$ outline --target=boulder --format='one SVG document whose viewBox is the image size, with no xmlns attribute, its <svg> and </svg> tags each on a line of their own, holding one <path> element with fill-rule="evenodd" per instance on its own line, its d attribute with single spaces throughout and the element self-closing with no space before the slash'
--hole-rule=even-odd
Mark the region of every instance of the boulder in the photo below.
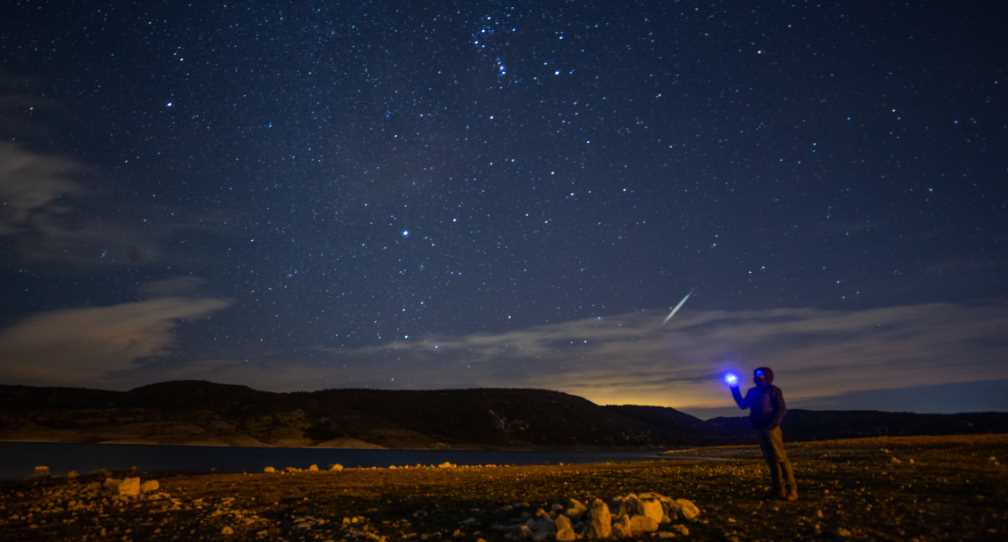
<svg viewBox="0 0 1008 542">
<path fill-rule="evenodd" d="M 266 466 L 263 470 L 264 473 L 275 473 L 277 472 L 275 467 L 271 466 Z"/>
<path fill-rule="evenodd" d="M 688 527 L 682 524 L 673 524 L 671 527 L 672 530 L 682 536 L 689 536 L 689 531 Z"/>
<path fill-rule="evenodd" d="M 588 511 L 587 505 L 578 500 L 570 497 L 567 502 L 567 507 L 565 513 L 569 518 L 578 518 Z"/>
<path fill-rule="evenodd" d="M 221 535 L 225 536 L 229 536 L 234 534 L 234 532 L 233 528 L 227 525 L 226 525 L 222 528 L 221 533 Z"/>
<path fill-rule="evenodd" d="M 103 485 L 105 489 L 113 490 L 117 490 L 122 480 L 115 478 L 106 478 Z"/>
<path fill-rule="evenodd" d="M 45 465 L 36 465 L 33 470 L 33 474 L 40 476 L 48 476 L 50 473 L 50 468 Z"/>
<path fill-rule="evenodd" d="M 653 519 L 660 524 L 669 520 L 665 517 L 663 501 L 669 498 L 656 493 L 643 493 L 638 495 L 638 513 Z"/>
<path fill-rule="evenodd" d="M 308 471 L 311 472 L 319 472 L 319 468 L 317 464 L 312 464 L 308 467 Z"/>
<path fill-rule="evenodd" d="M 618 515 L 612 522 L 611 528 L 612 530 L 612 535 L 617 538 L 629 538 L 633 536 L 630 521 L 630 517 L 626 515 Z"/>
<path fill-rule="evenodd" d="M 141 479 L 138 477 L 127 477 L 117 486 L 118 495 L 128 497 L 136 497 L 140 495 L 141 485 Z"/>
<path fill-rule="evenodd" d="M 700 510 L 691 500 L 680 498 L 678 498 L 673 501 L 678 512 L 678 516 L 687 520 L 695 520 L 700 514 Z"/>
<path fill-rule="evenodd" d="M 66 477 L 70 480 L 73 480 L 78 478 L 79 477 L 79 473 L 75 470 L 71 470 L 66 473 Z"/>
<path fill-rule="evenodd" d="M 607 504 L 600 499 L 597 498 L 592 501 L 589 513 L 589 522 L 584 534 L 586 538 L 609 538 L 612 534 L 612 517 Z"/>
<path fill-rule="evenodd" d="M 143 481 L 140 487 L 140 492 L 144 494 L 159 490 L 160 486 L 158 480 L 147 480 Z"/>
<path fill-rule="evenodd" d="M 339 472 L 343 470 L 344 469 L 343 465 L 339 464 L 331 464 L 328 470 L 331 472 Z"/>
<path fill-rule="evenodd" d="M 652 517 L 644 515 L 636 515 L 629 518 L 629 524 L 630 536 L 638 536 L 645 533 L 649 533 L 657 531 L 659 527 L 659 522 Z"/>
<path fill-rule="evenodd" d="M 456 465 L 450 462 L 446 461 L 438 465 L 437 464 L 437 468 L 442 469 L 453 469 L 457 467 Z"/>
<path fill-rule="evenodd" d="M 570 520 L 566 515 L 560 514 L 555 520 L 555 540 L 562 542 L 576 541 L 577 537 Z"/>
</svg>

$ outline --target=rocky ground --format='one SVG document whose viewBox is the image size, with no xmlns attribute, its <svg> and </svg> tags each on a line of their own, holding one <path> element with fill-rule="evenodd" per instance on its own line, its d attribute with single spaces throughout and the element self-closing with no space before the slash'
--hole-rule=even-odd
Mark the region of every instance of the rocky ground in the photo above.
<svg viewBox="0 0 1008 542">
<path fill-rule="evenodd" d="M 675 452 L 679 460 L 593 465 L 456 467 L 450 465 L 404 468 L 320 470 L 278 468 L 272 473 L 186 475 L 130 473 L 91 474 L 74 478 L 44 476 L 0 485 L 0 533 L 8 540 L 439 540 L 571 539 L 587 534 L 603 534 L 601 506 L 609 510 L 612 536 L 633 532 L 636 539 L 729 540 L 850 539 L 893 540 L 1008 539 L 1008 435 L 881 438 L 790 444 L 802 495 L 796 504 L 766 499 L 765 469 L 754 447 L 717 447 Z"/>
</svg>

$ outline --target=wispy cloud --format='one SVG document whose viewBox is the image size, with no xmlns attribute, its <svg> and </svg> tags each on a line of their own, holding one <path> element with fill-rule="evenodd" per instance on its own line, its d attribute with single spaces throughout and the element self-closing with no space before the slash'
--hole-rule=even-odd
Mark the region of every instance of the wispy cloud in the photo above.
<svg viewBox="0 0 1008 542">
<path fill-rule="evenodd" d="M 863 391 L 1008 378 L 1004 355 L 1008 341 L 1008 307 L 1001 305 L 924 304 L 859 310 L 828 310 L 804 308 L 734 311 L 696 311 L 682 314 L 663 328 L 663 312 L 635 312 L 607 318 L 578 320 L 497 333 L 422 338 L 366 348 L 322 350 L 313 360 L 281 356 L 250 361 L 218 360 L 171 365 L 168 372 L 135 371 L 133 378 L 149 382 L 163 378 L 205 378 L 276 390 L 314 389 L 333 387 L 434 388 L 489 386 L 530 387 L 556 389 L 581 395 L 600 403 L 629 403 L 666 405 L 689 410 L 723 407 L 730 401 L 718 375 L 729 369 L 746 374 L 753 366 L 772 365 L 793 406 L 813 405 L 819 399 Z"/>
<path fill-rule="evenodd" d="M 0 380 L 6 383 L 49 385 L 79 385 L 103 387 L 119 387 L 113 379 L 115 373 L 135 368 L 139 362 L 170 353 L 175 345 L 175 329 L 179 321 L 207 316 L 230 305 L 228 300 L 172 297 L 101 307 L 56 310 L 33 315 L 0 332 Z"/>
<path fill-rule="evenodd" d="M 189 295 L 201 288 L 206 284 L 206 280 L 200 277 L 190 276 L 178 276 L 157 280 L 150 281 L 141 285 L 140 290 L 141 295 L 148 297 L 159 297 L 183 295 Z"/>
<path fill-rule="evenodd" d="M 24 262 L 53 262 L 73 264 L 77 267 L 89 267 L 101 264 L 121 263 L 138 264 L 155 260 L 160 252 L 153 237 L 128 227 L 116 219 L 106 219 L 89 212 L 84 200 L 97 195 L 82 185 L 79 179 L 86 174 L 85 166 L 60 156 L 34 152 L 9 143 L 0 143 L 0 237 L 17 251 L 17 257 Z"/>
</svg>

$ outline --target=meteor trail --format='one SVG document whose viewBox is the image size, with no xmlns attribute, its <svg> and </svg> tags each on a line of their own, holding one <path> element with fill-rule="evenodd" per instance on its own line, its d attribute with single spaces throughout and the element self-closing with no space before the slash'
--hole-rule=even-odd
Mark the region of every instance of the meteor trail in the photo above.
<svg viewBox="0 0 1008 542">
<path fill-rule="evenodd" d="M 690 290 L 682 299 L 671 311 L 665 318 L 662 325 L 665 325 L 671 318 L 675 316 L 677 312 L 681 309 L 692 294 L 694 290 Z"/>
</svg>

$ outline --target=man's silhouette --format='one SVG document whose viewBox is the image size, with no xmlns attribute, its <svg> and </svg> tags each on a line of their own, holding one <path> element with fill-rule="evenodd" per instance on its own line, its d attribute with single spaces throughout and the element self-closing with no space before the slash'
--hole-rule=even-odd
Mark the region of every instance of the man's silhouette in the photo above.
<svg viewBox="0 0 1008 542">
<path fill-rule="evenodd" d="M 754 382 L 756 386 L 747 391 L 743 398 L 736 383 L 730 386 L 734 400 L 741 409 L 749 409 L 749 416 L 751 423 L 757 434 L 762 452 L 770 471 L 774 496 L 791 501 L 797 500 L 798 496 L 793 470 L 784 449 L 783 434 L 780 426 L 786 412 L 786 408 L 781 389 L 772 384 L 774 376 L 772 370 L 767 367 L 760 367 L 754 370 Z"/>
</svg>

